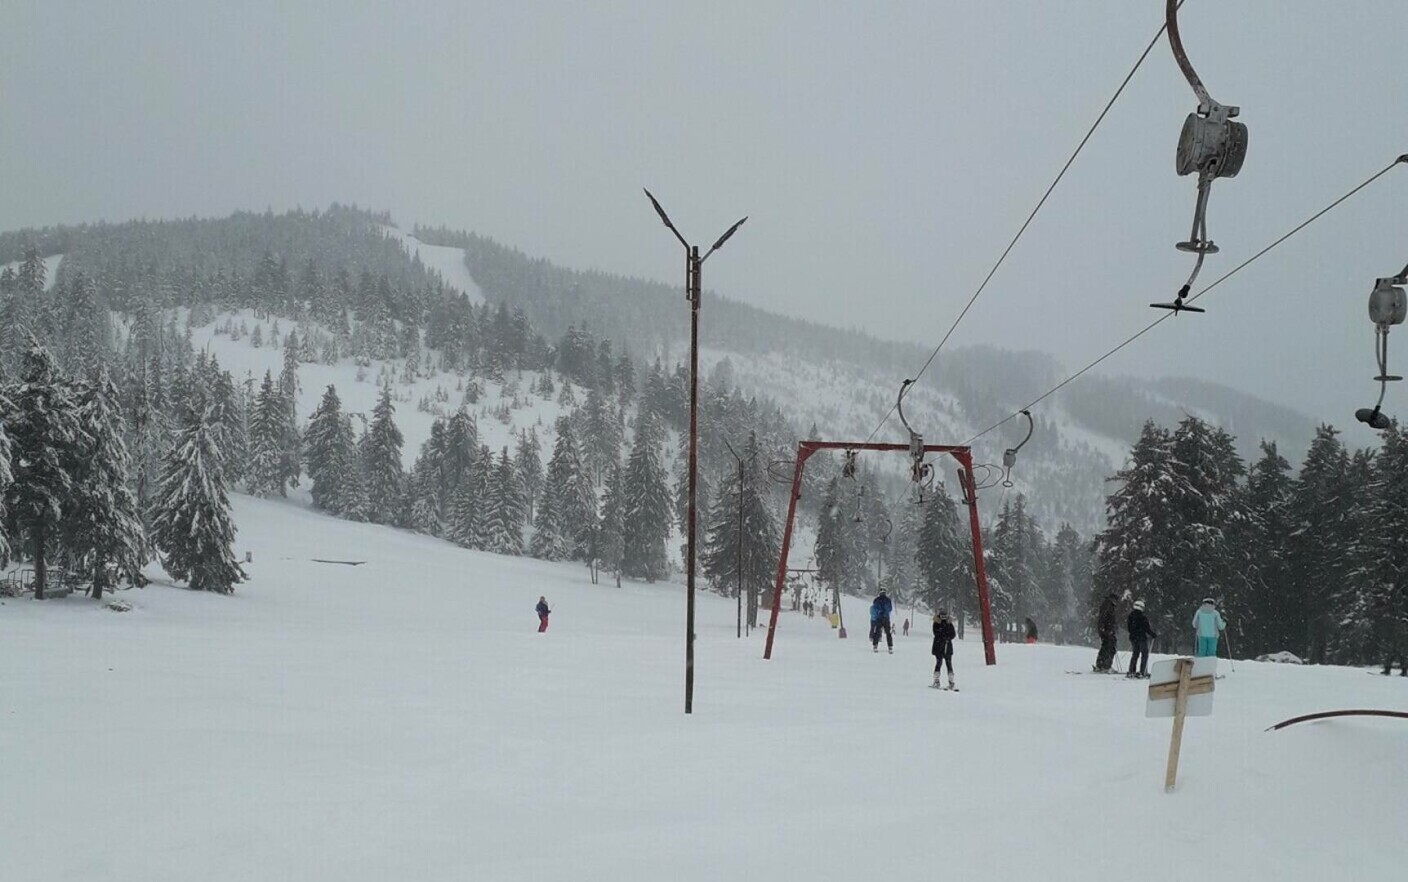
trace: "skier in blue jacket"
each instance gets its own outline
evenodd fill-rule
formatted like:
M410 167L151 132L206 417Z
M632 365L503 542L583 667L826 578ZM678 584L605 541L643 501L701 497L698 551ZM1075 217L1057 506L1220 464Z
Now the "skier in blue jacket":
M871 606L871 622L870 637L872 644L873 652L878 652L878 645L882 631L886 639L889 652L893 654L893 636L890 618L893 608L893 604L885 589L881 589Z
M1200 657L1215 657L1221 633L1225 630L1226 625L1221 613L1217 610L1215 600L1207 596L1193 617L1192 624L1195 631L1196 643L1195 656Z

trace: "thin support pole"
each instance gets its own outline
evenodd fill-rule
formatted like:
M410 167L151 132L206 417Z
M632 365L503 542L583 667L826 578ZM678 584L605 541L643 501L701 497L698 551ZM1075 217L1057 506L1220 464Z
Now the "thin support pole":
M737 636L740 640L742 636L743 569L743 485L744 477L743 462L741 457L738 461L738 530L736 539L737 547Z
M698 361L698 338L702 264L697 245L689 249L687 268L688 272L687 280L691 312L691 371L688 479L687 550L686 554L687 608L685 714L692 713L694 674L695 610L697 451Z
M770 660L774 644L792 536L797 503L801 493L801 482L805 463L812 451L804 444L799 446L790 492L772 604L763 658Z

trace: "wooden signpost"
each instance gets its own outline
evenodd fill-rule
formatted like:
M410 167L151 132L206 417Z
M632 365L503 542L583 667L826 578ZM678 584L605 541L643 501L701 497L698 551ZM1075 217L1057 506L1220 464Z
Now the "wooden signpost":
M1184 722L1187 716L1211 715L1215 684L1216 658L1181 658L1156 663L1151 673L1146 708L1146 718L1170 717L1174 720L1166 770L1165 792L1172 792L1175 788Z

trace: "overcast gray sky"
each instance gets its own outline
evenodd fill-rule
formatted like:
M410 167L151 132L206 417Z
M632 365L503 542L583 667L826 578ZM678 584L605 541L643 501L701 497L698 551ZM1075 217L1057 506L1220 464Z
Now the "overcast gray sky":
M676 281L680 254L639 191L650 185L687 235L707 241L744 213L751 222L706 268L709 287L763 307L895 338L936 343L1161 22L1163 1L786 3L778 2L443 2L387 3L9 2L0 25L0 227L323 206L336 200L391 210L402 227L418 222L468 228L562 263ZM1181 20L1188 53L1216 99L1242 106L1251 146L1241 175L1214 184L1208 230L1223 250L1204 270L1210 281L1408 149L1408 5L1398 0L1186 2ZM1172 245L1189 231L1195 184L1172 171L1178 128L1196 102L1162 41L952 341L1046 350L1074 369L1157 315L1145 304L1170 298L1191 265ZM1208 315L1171 320L1107 364L1114 373L1187 374L1225 381L1345 426L1376 394L1366 297L1374 279L1408 263L1408 166L1403 166L1205 298ZM1408 327L1393 336L1389 362L1408 373ZM1408 416L1408 389L1399 383L1387 403Z

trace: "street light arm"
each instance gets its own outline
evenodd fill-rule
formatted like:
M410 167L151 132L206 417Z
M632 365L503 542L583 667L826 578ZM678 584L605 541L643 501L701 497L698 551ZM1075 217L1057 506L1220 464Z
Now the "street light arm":
M720 249L729 238L749 219L747 215L734 224L723 234L718 239L700 261L701 263L716 251Z
M663 223L676 237L688 252L690 246L681 234L673 224L665 211L658 201L648 189L643 189Z

